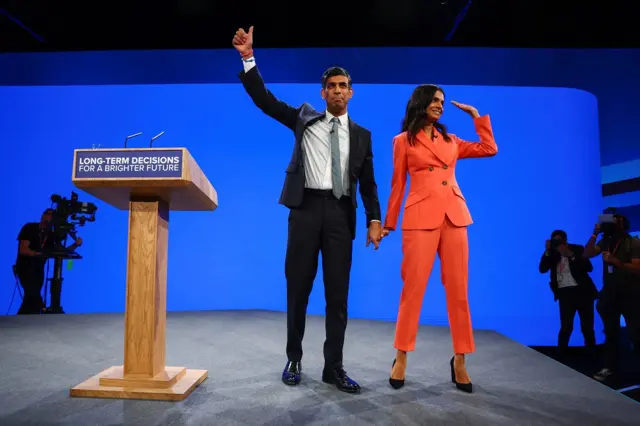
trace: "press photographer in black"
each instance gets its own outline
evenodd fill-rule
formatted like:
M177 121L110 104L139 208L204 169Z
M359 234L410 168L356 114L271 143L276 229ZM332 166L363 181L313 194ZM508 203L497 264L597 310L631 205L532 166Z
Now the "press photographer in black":
M636 352L640 350L640 239L629 235L630 221L622 215L612 213L612 209L608 209L600 218L600 223L596 225L593 233L585 247L584 257L589 258L602 254L603 264L603 286L596 307L603 321L605 336L605 354L604 367L593 377L598 380L603 381L615 374L618 369L618 350L620 342L620 325L621 315L625 318L628 335ZM602 232L602 237L597 243L596 240Z
M18 250L16 264L16 274L24 293L23 301L17 315L42 313L45 307L41 294L45 279L45 267L47 259L38 255L54 249L55 239L51 231L51 226L53 221L54 209L47 209L43 213L39 222L31 222L24 225L18 236ZM67 250L72 251L82 244L82 239L78 236Z
M565 355L573 329L575 314L578 313L585 345L591 349L595 348L594 315L594 303L598 294L597 289L589 274L593 269L591 261L583 256L584 246L568 243L566 231L556 230L551 233L551 239L546 241L545 249L539 264L539 273L550 273L550 286L554 296L559 305L561 326L558 337L558 347L561 355Z

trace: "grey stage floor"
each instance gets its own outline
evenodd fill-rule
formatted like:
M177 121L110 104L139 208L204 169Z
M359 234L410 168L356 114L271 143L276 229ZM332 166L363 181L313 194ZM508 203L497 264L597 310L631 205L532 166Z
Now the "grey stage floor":
M364 387L361 395L344 394L320 381L325 319L310 316L306 335L303 384L294 389L280 383L280 373L284 365L285 317L282 313L258 311L169 313L167 336L167 364L209 370L209 378L182 403L70 398L68 389L107 367L122 364L123 342L123 315L83 315L11 317L0 317L0 425L34 424L115 425L322 425L337 424L353 426L364 425L607 425L638 424L640 404L524 346L491 331L477 331L477 353L468 358L468 367L476 392L470 395L456 390L450 381L448 362L452 353L448 327L421 327L416 352L410 355L407 386L396 392L388 384L388 375L394 352L392 345L394 327L392 323L350 320L345 350L345 369Z

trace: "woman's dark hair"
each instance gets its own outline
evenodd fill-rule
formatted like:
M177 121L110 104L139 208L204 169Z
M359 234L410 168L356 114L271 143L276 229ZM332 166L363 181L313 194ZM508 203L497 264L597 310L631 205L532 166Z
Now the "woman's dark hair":
M407 132L409 145L415 145L415 139L418 133L423 130L427 123L427 116L426 112L427 108L433 101L435 94L439 91L444 95L444 91L438 86L430 84L424 84L418 86L413 92L407 104L406 109L405 116L402 122L401 129L402 132ZM443 136L448 143L451 140L447 132L446 126L436 121L433 125Z

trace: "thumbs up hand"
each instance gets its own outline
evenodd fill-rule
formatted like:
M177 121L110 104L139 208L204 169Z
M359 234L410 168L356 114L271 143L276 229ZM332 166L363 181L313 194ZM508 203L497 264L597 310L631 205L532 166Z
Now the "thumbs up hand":
M240 28L237 30L232 41L232 45L236 48L243 58L249 57L252 53L253 37L253 26L251 26L248 33L244 31L244 29Z

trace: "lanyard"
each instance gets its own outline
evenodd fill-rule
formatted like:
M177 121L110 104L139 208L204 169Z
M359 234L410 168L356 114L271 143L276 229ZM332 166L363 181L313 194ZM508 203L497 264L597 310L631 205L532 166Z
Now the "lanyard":
M620 239L617 243L612 252L610 252L610 256L615 256L616 253L623 239ZM614 268L613 265L609 264L608 266L607 264L607 270L609 274L612 274L614 272Z
M616 253L622 241L622 239L620 239L617 243L613 251L611 252L610 253L611 256L614 256Z

